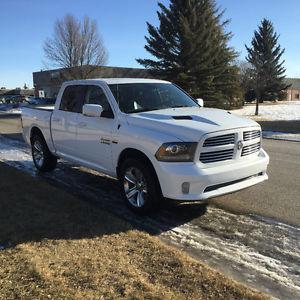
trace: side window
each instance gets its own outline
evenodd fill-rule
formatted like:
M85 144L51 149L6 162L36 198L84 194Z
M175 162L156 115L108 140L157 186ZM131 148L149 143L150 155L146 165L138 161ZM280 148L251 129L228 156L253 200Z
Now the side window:
M85 104L97 104L102 106L103 107L103 111L102 116L103 117L113 118L113 112L106 96L103 90L99 86L95 86L89 85L91 86L88 86L85 99Z
M83 106L86 89L86 85L71 85L66 87L62 96L61 102L60 105L60 110L72 112L77 113L81 113L82 111L82 106Z

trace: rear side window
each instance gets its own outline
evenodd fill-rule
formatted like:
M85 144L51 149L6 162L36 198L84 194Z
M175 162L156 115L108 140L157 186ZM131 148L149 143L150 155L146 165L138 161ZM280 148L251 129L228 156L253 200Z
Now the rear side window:
M59 109L65 111L77 113L81 113L82 111L82 107L84 102L86 90L87 86L83 85L70 85L65 88L61 101Z

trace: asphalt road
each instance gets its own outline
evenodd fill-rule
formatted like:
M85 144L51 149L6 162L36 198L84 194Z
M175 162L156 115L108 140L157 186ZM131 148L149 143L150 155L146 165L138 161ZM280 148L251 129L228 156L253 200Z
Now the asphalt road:
M263 183L233 194L220 197L211 201L211 203L223 208L240 213L252 213L276 219L289 224L300 226L300 142L291 142L263 139L263 147L270 156L270 162L268 170L269 180Z

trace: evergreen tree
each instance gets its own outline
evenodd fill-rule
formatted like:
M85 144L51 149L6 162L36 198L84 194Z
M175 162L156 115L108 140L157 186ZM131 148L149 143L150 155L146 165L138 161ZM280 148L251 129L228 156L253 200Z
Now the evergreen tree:
M256 96L256 108L255 115L258 115L259 103L265 100L272 100L281 99L284 94L286 89L289 87L285 82L285 72L286 70L283 65L285 61L281 59L284 51L278 43L279 35L275 32L274 27L271 21L264 19L258 29L259 30L254 32L254 36L251 43L251 47L246 46L248 53L247 60L252 66L252 72L253 86Z
M228 23L228 20L222 21L224 11L220 11L216 6L215 0L170 0L170 5L168 8L161 3L158 3L160 10L157 12L160 23L159 28L147 23L149 36L145 37L147 42L145 48L153 57L153 59L137 59L137 61L150 71L153 76L172 81L186 90L195 97L200 97L208 101L217 101L218 105L222 106L224 99L229 105L236 101L239 93L238 68L232 64L238 54L227 44L231 37L231 33L225 31L225 27Z

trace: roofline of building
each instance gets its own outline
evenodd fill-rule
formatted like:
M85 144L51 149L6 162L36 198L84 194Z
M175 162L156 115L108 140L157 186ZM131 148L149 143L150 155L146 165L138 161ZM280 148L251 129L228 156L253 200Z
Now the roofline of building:
M103 68L110 69L126 70L127 69L138 70L142 71L148 69L143 68L139 68L125 67L105 66L87 65L86 65L82 67L87 67L87 66ZM66 68L60 68L56 69L44 70L33 72L33 74L43 73L48 72L55 72L69 69L74 68L78 68L81 66L74 66L76 67Z

